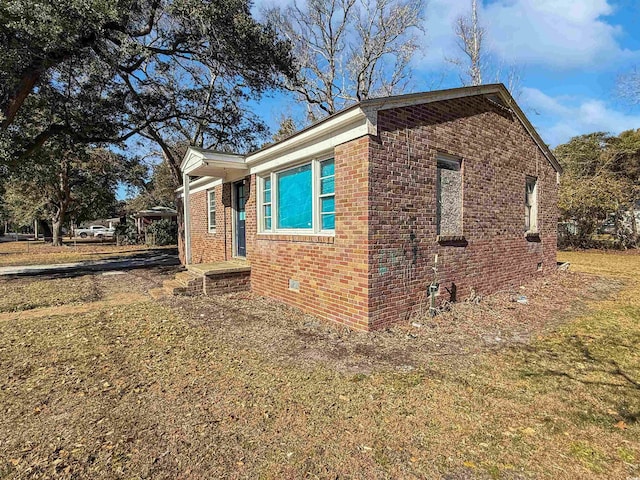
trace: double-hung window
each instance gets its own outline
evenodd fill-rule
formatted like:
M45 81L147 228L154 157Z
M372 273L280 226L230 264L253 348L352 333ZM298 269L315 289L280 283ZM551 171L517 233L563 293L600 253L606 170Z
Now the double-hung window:
M208 214L208 228L209 232L215 232L216 228L216 205L215 190L210 190L207 192Z
M335 226L335 163L333 158L321 161L314 161L279 171L273 172L261 178L259 192L260 231L268 233L284 232L299 233L333 233Z
M319 188L320 208L320 230L335 230L335 163L333 159L330 159L320 162L320 184Z

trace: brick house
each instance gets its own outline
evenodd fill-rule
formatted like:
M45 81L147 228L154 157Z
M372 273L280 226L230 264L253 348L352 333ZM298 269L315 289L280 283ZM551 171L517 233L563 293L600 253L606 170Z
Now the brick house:
M284 301L318 317L362 330L378 329L428 310L431 284L438 301L466 299L473 293L485 295L556 270L557 192L561 167L503 85L497 84L365 100L276 143L244 156L190 148L181 166L185 182L179 193L185 208L185 235L180 244L181 261L190 269L184 284L208 294L249 288L256 294Z

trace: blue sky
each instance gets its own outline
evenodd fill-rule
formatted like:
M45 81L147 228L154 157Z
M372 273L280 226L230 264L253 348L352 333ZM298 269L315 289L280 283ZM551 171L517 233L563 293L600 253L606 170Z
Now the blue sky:
M483 0L480 11L480 20L486 30L486 46L495 64L505 70L513 65L519 70L521 79L517 99L545 141L554 147L576 135L597 131L606 131L616 134L624 130L640 127L640 108L627 104L616 95L615 88L618 76L640 65L640 0ZM454 67L444 58L459 55L452 26L458 16L469 11L471 0L428 0L425 12L425 35L422 40L423 48L414 58L413 67L414 75L410 92L459 86L460 82ZM275 129L282 113L296 114L299 110L293 99L281 93L260 102L255 110ZM265 6L273 5L276 0L255 0L254 12ZM488 78L490 84L495 78Z

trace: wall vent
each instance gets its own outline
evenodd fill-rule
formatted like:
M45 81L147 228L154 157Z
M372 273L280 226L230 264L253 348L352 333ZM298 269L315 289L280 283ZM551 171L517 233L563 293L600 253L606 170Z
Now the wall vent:
M300 287L300 283L299 280L289 279L289 290L299 291Z

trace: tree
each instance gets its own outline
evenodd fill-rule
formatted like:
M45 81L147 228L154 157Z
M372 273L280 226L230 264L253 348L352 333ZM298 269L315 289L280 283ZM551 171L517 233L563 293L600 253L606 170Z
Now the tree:
M454 31L458 39L458 46L468 59L468 65L466 69L465 74L468 80L461 76L462 85L481 85L483 82L482 77L484 65L484 57L483 42L485 34L485 30L480 24L478 19L477 0L472 0L471 13L469 17L463 16L458 17L454 27ZM456 64L462 66L462 61Z
M289 116L282 116L278 130L274 134L272 138L274 142L277 142L287 138L297 132L298 128L293 118Z
M167 162L162 162L155 164L151 167L152 172L151 179L143 185L138 194L133 198L127 201L126 210L131 213L157 206L175 207L175 191L179 185L172 174L169 166Z
M453 29L459 49L463 54L463 58L450 57L444 59L454 65L460 70L459 78L463 86L480 85L486 82L487 78L493 78L498 82L504 82L512 95L517 96L521 82L521 72L514 64L506 68L495 58L487 52L485 42L486 30L479 18L478 0L471 0L471 8L469 14L459 16L454 23Z
M40 149L27 168L15 171L7 184L5 202L13 219L31 222L45 217L51 221L54 245L62 245L62 226L72 218L77 221L113 215L117 204L115 192L119 182L128 181L132 170L136 169L135 161L127 160L111 152L101 149L90 149L67 142L57 142L49 145L46 149Z
M640 189L637 184L640 179L640 131L627 131L616 137L602 132L593 133L572 138L568 143L556 147L554 152L564 169L559 198L559 205L562 220L575 222L577 228L572 240L575 246L586 247L590 246L592 235L603 222L613 215L617 239L622 246L636 245L638 238L634 215L629 215L634 209L640 196Z
M306 104L309 119L313 120L321 115L333 114L348 104L368 98L392 94L402 89L411 78L410 60L418 47L416 32L422 28L423 1L397 0L306 0L302 4L295 2L286 8L274 7L265 12L266 18L275 24L282 36L291 42L299 74L295 80L284 81L286 88L295 93L298 99Z
M244 102L277 85L280 78L294 75L288 44L279 40L271 27L257 23L251 16L247 0L120 0L112 3L102 0L62 0L58 2L17 0L7 0L0 8L0 64L7 73L3 83L0 107L4 113L2 141L17 145L20 156L27 157L55 135L71 135L76 143L119 143L141 134L158 144L169 161L175 176L179 177L179 161L172 157L170 145L179 139L204 146L210 137L215 145L239 138L244 141L265 130L261 123L246 113ZM89 104L99 108L100 115L83 116L75 107ZM74 118L92 118L97 124L88 129ZM62 107L51 120L42 110L51 110L54 104ZM39 98L25 109L27 99L35 95ZM24 121L20 127L11 128L22 116Z

